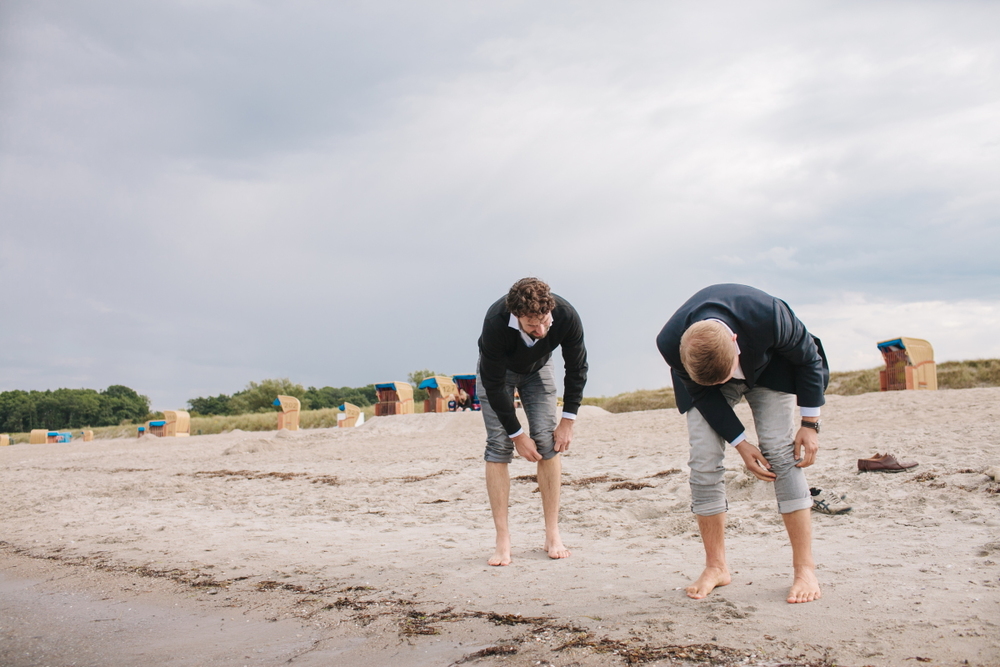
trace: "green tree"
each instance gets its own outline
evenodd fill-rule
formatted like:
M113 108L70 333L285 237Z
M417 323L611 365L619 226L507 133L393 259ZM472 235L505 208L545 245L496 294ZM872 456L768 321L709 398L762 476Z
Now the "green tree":
M20 390L13 390L0 393L0 431L7 432L26 432L34 428L35 410L34 402L29 392Z
M439 374L429 369L423 369L409 373L408 377L408 381L416 387L425 379Z
M47 390L43 392L34 392L36 420L34 428L58 429L63 428L76 428L87 425L101 426L108 425L102 417L100 397L97 391L92 389L71 389L61 388L56 390Z
M62 389L28 392L17 390L0 393L0 430L22 432L37 428L58 429L116 425L124 421L139 421L149 413L149 399L122 385L113 385L101 392L91 389Z
M362 387L343 387L337 388L328 386L322 388L310 387L306 390L303 405L312 410L338 407L347 401L360 407L371 405L376 401L377 396L373 384Z
M230 408L233 414L241 414L255 412L266 412L275 410L273 403L278 395L284 395L293 396L302 400L305 396L306 390L302 385L293 383L287 378L279 379L265 379L259 383L250 382L245 389L233 395L230 402Z
M150 401L147 396L141 395L129 387L121 385L111 385L100 394L102 416L105 423L100 425L115 425L127 422L136 422L144 420L150 411Z
M204 416L223 415L228 415L233 414L231 410L231 397L221 393L216 397L198 397L189 400L187 404L190 411L195 414Z
M439 374L428 369L423 369L421 370L413 371L408 376L408 380L414 387L414 402L422 402L428 398L427 390L418 388L420 383L428 378Z

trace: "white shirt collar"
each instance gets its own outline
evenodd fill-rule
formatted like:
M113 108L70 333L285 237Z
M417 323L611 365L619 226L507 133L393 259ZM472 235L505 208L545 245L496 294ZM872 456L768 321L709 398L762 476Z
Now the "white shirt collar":
M517 317L511 312L508 326L513 329L517 330L519 333L521 338L528 348L532 347L537 343L539 339L534 339L524 332L521 328ZM550 328L551 330L551 323Z

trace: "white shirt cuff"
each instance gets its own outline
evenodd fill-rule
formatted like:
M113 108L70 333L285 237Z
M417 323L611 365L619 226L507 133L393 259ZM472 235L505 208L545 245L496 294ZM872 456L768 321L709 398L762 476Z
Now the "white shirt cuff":
M737 436L730 444L734 447L746 440L746 431Z
M565 412L562 412L562 418L566 419L575 420L577 417L577 415L572 413L567 412L563 411Z
M819 407L800 407L800 417L819 417L821 410Z
M522 428L512 434L508 434L508 437L512 439L524 433L524 429Z

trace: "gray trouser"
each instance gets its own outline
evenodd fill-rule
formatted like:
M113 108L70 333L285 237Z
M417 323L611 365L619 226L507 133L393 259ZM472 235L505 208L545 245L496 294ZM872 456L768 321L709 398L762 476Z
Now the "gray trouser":
M516 388L529 423L529 433L543 459L550 459L556 455L553 433L557 419L557 390L554 377L554 363L551 359L535 373L519 374L508 370L506 374L505 390L512 400ZM490 404L477 369L477 394L480 400L487 433L487 440L484 458L487 462L508 463L512 460L514 445Z
M796 403L795 395L760 387L749 390L745 382L734 380L722 385L721 390L730 405L735 406L744 395L752 411L760 450L777 476L773 484L779 512L787 513L812 507L811 494L802 468L795 467L794 450ZM690 484L692 499L692 510L696 515L709 516L727 511L724 476L724 459L728 445L712 428L697 409L693 408L686 413L690 446Z

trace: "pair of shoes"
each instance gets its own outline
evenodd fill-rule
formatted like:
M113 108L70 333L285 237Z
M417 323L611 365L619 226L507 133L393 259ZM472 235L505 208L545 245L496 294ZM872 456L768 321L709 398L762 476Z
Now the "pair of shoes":
M881 472L900 472L914 468L920 465L916 462L903 462L898 460L891 454L887 453L883 455L876 453L873 457L865 459L858 459L858 470L862 472L870 471Z
M844 514L851 511L852 507L843 502L847 495L838 495L831 491L824 491L815 487L810 489L813 501L812 509L818 512L833 515Z

